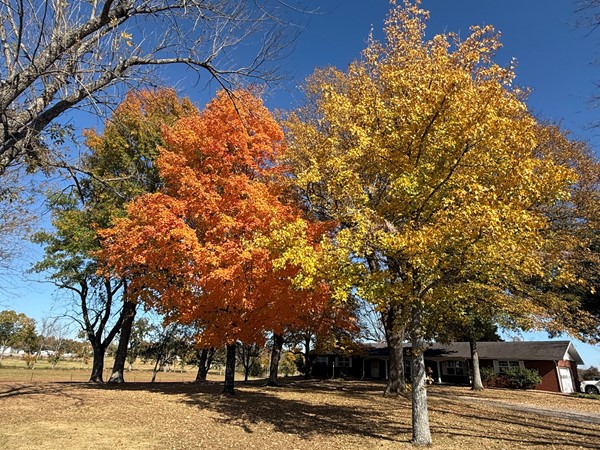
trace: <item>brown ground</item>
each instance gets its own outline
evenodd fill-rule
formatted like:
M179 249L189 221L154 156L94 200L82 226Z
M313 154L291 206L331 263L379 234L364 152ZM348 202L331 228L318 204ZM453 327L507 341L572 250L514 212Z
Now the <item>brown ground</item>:
M0 382L0 448L13 449L254 449L395 449L410 448L410 402L404 397L392 399L381 397L383 384L360 381L318 381L288 380L284 388L268 388L257 382L237 384L238 394L234 397L220 396L221 383L128 383L121 386L93 385L85 383L56 383ZM441 450L510 449L600 449L600 401L535 391L486 390L482 393L474 393L467 388L434 386L429 388L429 407L434 444L432 448Z

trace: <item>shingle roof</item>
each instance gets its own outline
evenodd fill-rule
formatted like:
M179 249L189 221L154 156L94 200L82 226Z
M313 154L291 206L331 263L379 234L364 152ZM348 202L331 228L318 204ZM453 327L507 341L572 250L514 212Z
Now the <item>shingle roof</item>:
M479 342L477 346L479 359L510 360L571 360L578 364L584 363L571 341L516 341L514 342ZM455 342L448 344L433 343L428 345L425 354L425 358L449 358L470 359L470 347L468 342ZM382 356L388 354L386 346L376 345L370 349L369 356ZM403 346L410 348L410 343Z

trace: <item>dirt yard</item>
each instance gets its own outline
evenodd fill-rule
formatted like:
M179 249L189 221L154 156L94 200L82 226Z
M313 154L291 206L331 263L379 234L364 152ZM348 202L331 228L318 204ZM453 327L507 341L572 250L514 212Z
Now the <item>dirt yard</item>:
M261 382L237 383L238 394L233 397L220 396L221 383L130 383L120 386L96 385L84 383L24 383L0 382L0 448L13 449L262 449L305 449L318 450L341 449L410 449L410 404L407 398L385 398L381 396L383 384L359 381L308 381L289 379L282 388L266 388ZM435 449L600 449L600 401L532 391L487 390L482 393L474 393L466 388L433 386L429 388L429 409Z

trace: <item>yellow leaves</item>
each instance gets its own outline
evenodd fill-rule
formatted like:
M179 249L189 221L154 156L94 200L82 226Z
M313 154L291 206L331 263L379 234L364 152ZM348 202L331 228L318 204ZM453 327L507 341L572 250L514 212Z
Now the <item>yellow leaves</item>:
M341 224L330 244L324 243L322 248L337 248L337 257L346 257L353 270L340 271L340 285L352 286L374 302L388 302L393 296L438 295L426 286L448 286L460 279L481 277L480 282L504 286L517 275L540 275L549 243L549 224L538 207L566 199L573 171L543 155L538 125L526 108L524 91L511 87L515 66L501 67L493 62L494 53L500 47L499 34L491 26L474 27L463 42L454 34L440 34L426 41L424 29L428 13L407 2L391 11L385 26L386 40L382 43L370 39L362 59L351 64L346 74L336 70L319 70L307 81L308 105L291 116L286 125L290 132L286 157L309 204Z
M121 39L123 39L126 43L128 46L132 46L132 34L124 31L122 31L120 35Z
M411 197L419 194L419 190L421 187L417 179L414 174L407 173L403 173L398 176L390 185L390 195L394 198L404 198L407 196Z

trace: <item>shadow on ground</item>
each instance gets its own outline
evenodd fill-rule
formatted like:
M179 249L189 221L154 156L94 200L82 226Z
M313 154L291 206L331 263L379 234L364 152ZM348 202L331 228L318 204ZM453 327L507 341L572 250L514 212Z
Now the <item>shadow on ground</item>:
M303 439L309 439L315 435L352 435L396 442L408 442L410 438L410 424L408 415L402 414L390 421L385 414L374 414L372 409L357 408L354 401L344 406L344 398L351 399L358 397L378 397L384 387L375 383L349 382L334 383L291 379L282 381L281 387L266 387L264 380L236 384L236 396L222 396L222 383L213 382L197 383L126 383L122 385L84 385L90 389L99 389L145 391L180 396L186 404L194 407L212 410L219 414L217 421L238 426L248 433L252 433L255 426L261 424L270 424L274 431L294 435ZM406 399L392 399L397 405L407 409L409 405ZM299 399L305 397L306 401Z
M571 448L600 449L600 427L557 417L541 416L532 412L526 412L503 408L496 405L491 406L483 404L472 403L465 400L450 400L446 398L436 398L435 393L431 399L429 409L430 413L448 417L461 418L460 422L468 425L461 428L436 425L434 421L432 432L452 436L478 438L484 439L493 436L504 444L520 448L524 446L545 446L564 449ZM447 424L454 421L446 419L439 422ZM464 408L467 403L469 408Z
M257 426L269 425L274 431L294 435L305 440L317 435L352 435L399 443L409 441L411 434L410 400L404 397L386 398L382 396L383 384L363 381L310 381L291 379L283 381L283 387L266 387L263 380L237 384L237 396L222 396L222 383L215 382L195 383L131 383L119 384L58 383L44 384L44 389L29 385L0 388L0 397L49 393L60 395L61 390L71 393L73 385L81 389L123 391L142 391L171 396L177 402L217 413L215 421L239 427L247 433L254 433ZM504 408L494 403L474 402L432 388L428 399L434 441L440 438L470 442L493 442L494 447L521 448L532 446L540 447L600 449L600 426L557 417L542 416L532 411L520 411Z

